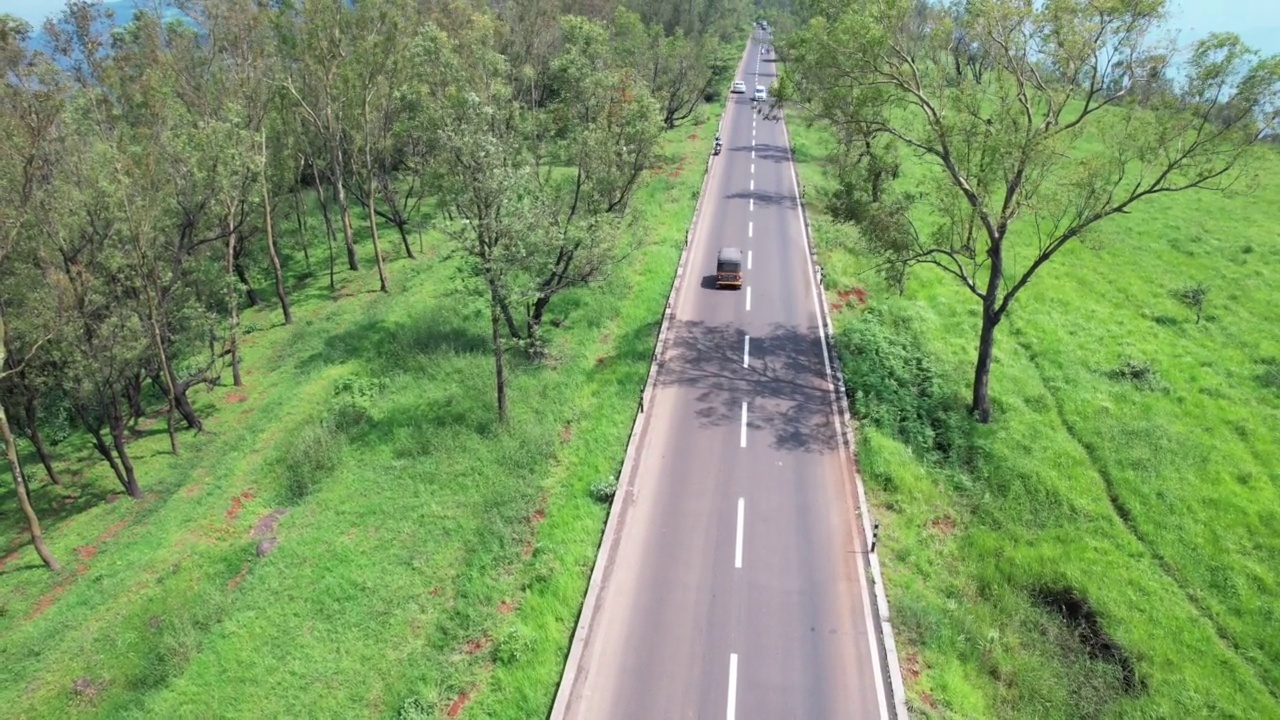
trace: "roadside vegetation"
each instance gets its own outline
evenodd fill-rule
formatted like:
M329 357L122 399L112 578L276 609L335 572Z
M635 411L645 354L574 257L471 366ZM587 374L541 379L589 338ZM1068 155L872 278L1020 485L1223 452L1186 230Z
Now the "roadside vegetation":
M1274 144L1280 61L1253 56L1230 35L1210 36L1181 76L1143 38L1155 37L1161 3L1111 3L1105 16L1074 15L1075 3L1052 4L1055 15L1017 3L973 3L970 14L933 5L888 2L856 7L816 4L821 21L792 17L795 34L777 42L787 66L782 88L854 413L859 417L858 457L880 528L880 545L912 712L923 717L1260 717L1280 714L1280 647L1277 643L1280 498L1280 398L1275 377L1280 344L1280 255L1272 238L1280 216L1280 156ZM1066 137L1033 136L1056 97L1066 120L1080 116L1096 57L1146 62L1117 65L1092 79L1107 106ZM995 325L985 409L975 382L980 380L986 292L998 307L1029 269L1034 271ZM1034 265L1072 223L1114 206L1165 168L1170 186L1096 219ZM1063 41L1110 37L1101 47L1073 46L1080 74L1054 74L1070 62L1042 31L1051 27ZM954 115L936 126L910 94L912 87ZM993 260L1003 253L1005 280L988 285ZM902 73L871 86L879 62ZM1008 190L1020 166L1031 184ZM1099 17L1110 18L1107 33L1088 32ZM833 42L849 51L838 57L820 52ZM1021 112L1018 92L1030 96L1031 113ZM967 198L956 179L967 175L973 194ZM1018 61L1034 45L1037 62Z
M501 15L463 3L299 3L271 11L237 0L181 3L186 20L163 23L143 12L113 31L97 5L74 2L33 54L31 28L4 17L3 179L10 204L0 212L0 305L5 353L0 395L13 490L0 505L7 538L0 554L0 703L12 717L182 717L208 707L227 717L531 717L550 707L608 507L600 502L621 460L727 85L740 53L741 6L719 3L592 8L576 16L534 3L511 3Z

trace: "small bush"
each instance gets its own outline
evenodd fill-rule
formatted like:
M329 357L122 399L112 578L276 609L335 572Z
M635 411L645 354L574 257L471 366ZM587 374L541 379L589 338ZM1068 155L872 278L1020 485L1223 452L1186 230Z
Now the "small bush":
M534 646L536 638L534 633L520 624L513 624L504 631L495 646L494 655L496 662L501 665L512 665L524 658Z
M1144 390L1158 390L1163 387L1156 371L1150 363L1133 359L1124 359L1107 374L1114 380L1131 383Z
M1180 288L1173 293L1175 298L1195 312L1197 325L1201 322L1207 297L1209 291L1207 287L1202 284L1194 284Z
M397 720L428 720L435 716L429 706L422 700L415 696L404 700L397 711L396 716Z
M1280 391L1280 359L1272 358L1263 361L1261 364L1261 369L1258 375L1258 383L1265 388L1272 390Z
M891 315L881 307L873 306L837 333L837 345L842 361L852 411L861 420L870 422L894 435L918 451L935 458L959 461L967 444L963 437L969 423L956 399L943 396L932 360L913 325L907 317Z
M311 494L323 478L335 469L340 459L343 443L341 435L327 421L305 428L285 455L283 471L284 491L288 504L296 504Z
M595 483L590 486L589 491L590 496L598 502L606 504L611 502L617 490L617 478L615 477L607 480Z

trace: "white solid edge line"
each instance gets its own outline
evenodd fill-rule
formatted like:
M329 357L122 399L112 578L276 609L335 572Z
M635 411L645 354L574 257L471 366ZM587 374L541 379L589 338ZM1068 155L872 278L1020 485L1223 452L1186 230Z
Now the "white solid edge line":
M752 269L752 253L749 249L747 259L747 269L750 270Z
M840 415L836 406L836 385L833 377L827 342L827 336L817 280L810 251L811 246L803 210L795 161L792 155L790 164L794 190L797 201L796 207L805 246L804 251L808 266L812 297L817 318L826 378L831 389L832 422L840 423ZM876 640L875 624L871 610L871 603L863 601L864 615L868 632L868 644L876 675L876 694L881 717L887 720L889 716L884 689L884 673ZM855 561L860 587L864 589L864 598L871 601L864 563ZM863 512L864 541L870 543L870 536L868 513ZM783 124L784 140L790 148L789 130ZM844 444L843 433L837 433L842 450Z
M726 711L726 720L735 720L736 714L736 694L738 657L736 653L730 653L728 692Z
M742 554L744 526L744 498L739 498L737 510L737 531L735 547L735 568L740 569L742 566Z
M750 336L744 336L744 344L743 367L745 368L749 367L749 354Z
M747 432L748 402L744 401L742 404L742 410L740 432L740 447L746 448Z
M746 311L750 311L751 303L751 290L750 286L747 286L746 291Z

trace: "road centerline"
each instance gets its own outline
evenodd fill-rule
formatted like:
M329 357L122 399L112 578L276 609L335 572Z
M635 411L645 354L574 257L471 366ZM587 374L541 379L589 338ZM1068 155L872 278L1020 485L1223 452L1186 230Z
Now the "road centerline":
M751 287L747 285L746 292L746 311L750 311L751 305Z
M749 250L747 260L747 269L750 270L752 269L752 251Z
M743 401L742 405L742 409L740 429L740 447L746 448L747 438L748 408L748 401Z
M735 548L735 568L741 569L742 565L742 554L744 526L744 509L745 499L740 497L738 500L737 513L737 530Z
M730 653L730 659L728 689L728 693L726 711L726 720L735 720L736 716L736 699L737 677L738 657L736 653Z
M749 335L748 335L744 337L743 366L745 368L749 367L750 337Z

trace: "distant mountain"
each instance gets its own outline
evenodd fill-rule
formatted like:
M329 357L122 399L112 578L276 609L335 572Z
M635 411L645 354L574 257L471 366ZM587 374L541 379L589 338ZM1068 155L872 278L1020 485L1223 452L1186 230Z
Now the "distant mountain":
M111 22L102 22L97 26L99 31L109 31L126 24L132 21L136 11L140 9L150 11L154 9L155 3L151 0L112 0L101 4L103 8L109 10L114 14ZM30 46L34 49L49 53L52 49L50 40L44 31L42 22L36 28L29 42ZM187 18L185 14L173 7L164 7L162 18L166 21L177 18ZM57 13L62 13L60 8Z

